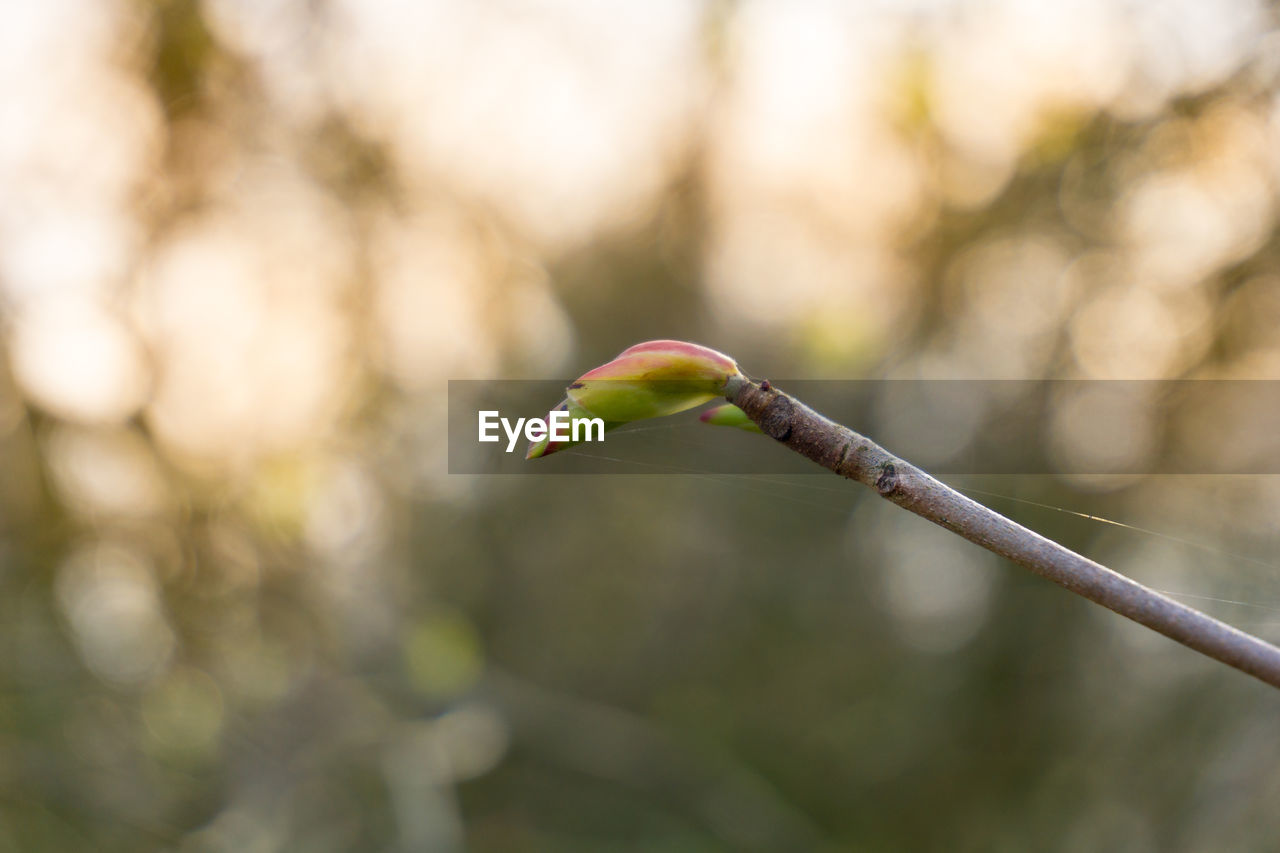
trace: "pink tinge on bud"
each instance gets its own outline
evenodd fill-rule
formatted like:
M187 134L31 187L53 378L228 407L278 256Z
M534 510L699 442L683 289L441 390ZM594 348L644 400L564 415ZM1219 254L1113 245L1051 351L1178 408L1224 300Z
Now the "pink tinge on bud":
M740 371L732 358L713 349L692 343L672 340L653 340L629 347L612 360L582 375L576 382L598 379L674 381L691 380L725 381Z
M732 373L738 370L736 363L732 358L708 347L688 342L666 339L640 343L628 348L622 352L619 356L650 352L667 352L693 358L700 358L712 362L717 362L727 372Z

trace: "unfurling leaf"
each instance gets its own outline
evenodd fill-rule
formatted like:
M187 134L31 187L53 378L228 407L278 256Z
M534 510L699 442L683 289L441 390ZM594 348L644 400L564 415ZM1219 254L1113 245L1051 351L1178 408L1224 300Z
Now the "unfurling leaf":
M577 441L570 440L562 441L552 440L549 435L539 441L530 443L526 453L526 460L542 457L583 442ZM571 435L574 422L589 421L595 416L585 410L571 399L565 398L551 412L564 411L569 412ZM624 422L613 422L605 421L602 431L607 432L621 426Z

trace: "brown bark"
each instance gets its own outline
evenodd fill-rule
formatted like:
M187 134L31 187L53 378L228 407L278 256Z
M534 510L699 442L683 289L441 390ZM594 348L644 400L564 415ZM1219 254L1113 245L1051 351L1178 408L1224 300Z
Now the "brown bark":
M915 466L896 457L871 440L823 416L766 382L745 381L729 386L727 399L739 407L769 436L825 468L875 489L882 497L1032 571L1088 599L1206 655L1280 688L1280 649L1165 596L1024 527L951 488Z

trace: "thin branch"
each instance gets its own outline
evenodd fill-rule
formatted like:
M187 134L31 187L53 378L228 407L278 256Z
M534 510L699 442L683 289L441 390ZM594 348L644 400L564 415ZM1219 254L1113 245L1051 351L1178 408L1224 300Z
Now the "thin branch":
M1221 662L1280 689L1280 649L1165 596L1028 529L956 491L863 436L828 419L766 382L735 379L726 387L727 399L742 409L763 432L798 453L839 475L865 484L890 501L1032 571L1088 599Z

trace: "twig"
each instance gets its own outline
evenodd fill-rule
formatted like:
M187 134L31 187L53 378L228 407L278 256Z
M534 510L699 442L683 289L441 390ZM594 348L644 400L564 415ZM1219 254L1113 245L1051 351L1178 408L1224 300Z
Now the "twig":
M726 398L744 411L768 436L831 471L874 488L882 497L1086 598L1208 656L1280 689L1280 649L1163 595L1026 528L962 494L861 435L822 416L804 404L764 382L734 378L726 388Z

